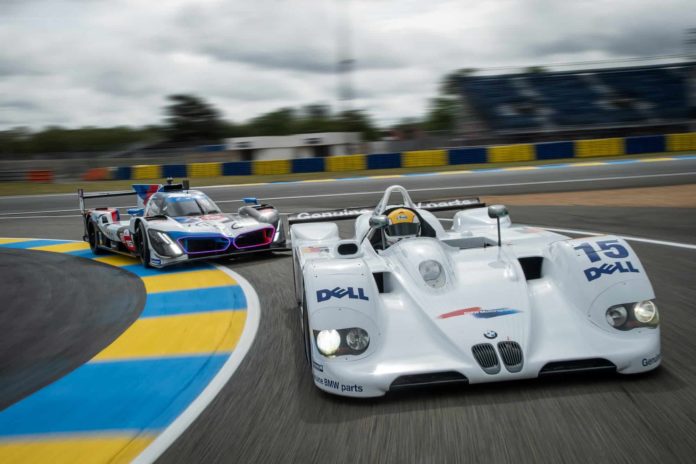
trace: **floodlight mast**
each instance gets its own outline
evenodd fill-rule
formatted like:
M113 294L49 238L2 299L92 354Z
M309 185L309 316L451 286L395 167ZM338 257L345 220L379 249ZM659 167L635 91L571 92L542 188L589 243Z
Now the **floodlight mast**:
M352 110L353 91L352 84L352 74L355 62L351 55L351 28L350 7L349 0L337 0L337 19L336 23L337 41L337 49L338 61L337 66L338 88L338 94L339 106L343 112L348 112Z

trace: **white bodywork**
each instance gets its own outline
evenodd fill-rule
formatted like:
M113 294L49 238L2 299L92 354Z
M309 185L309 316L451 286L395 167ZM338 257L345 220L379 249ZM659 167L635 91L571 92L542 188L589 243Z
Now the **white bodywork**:
M489 218L486 207L458 211L447 231L432 213L415 207L403 188L393 185L373 212L362 213L355 221L355 240L340 240L336 223L324 222L292 225L291 232L297 296L301 311L306 307L313 376L317 388L339 395L366 397L381 396L392 388L459 380L477 383L537 377L541 374L606 367L594 359L613 364L618 373L629 374L652 370L660 364L660 333L659 326L617 330L607 322L606 312L609 307L655 299L653 289L637 256L625 241L613 236L573 239L537 228L511 224L509 216L501 218L502 246L498 248L496 220ZM391 193L401 193L405 207L413 207L435 232L435 237L406 238L381 251L366 239L370 218L402 203L389 203ZM369 333L369 348L359 355L323 356L317 348L315 334L320 330L360 327ZM440 289L427 285L419 271L419 264L425 260L438 260L445 272L445 283ZM496 354L499 368L484 369L474 357L472 346L490 343ZM518 342L522 355L521 366L504 364L500 342ZM358 244L355 254L340 254L338 248L343 244L342 253L350 252L351 244ZM527 264L527 277L521 263Z

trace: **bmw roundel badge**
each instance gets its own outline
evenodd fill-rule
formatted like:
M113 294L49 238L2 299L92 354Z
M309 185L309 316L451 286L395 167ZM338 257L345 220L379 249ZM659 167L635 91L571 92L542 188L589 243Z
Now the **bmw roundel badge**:
M494 339L497 337L498 333L492 330L489 330L484 333L484 337L488 339Z

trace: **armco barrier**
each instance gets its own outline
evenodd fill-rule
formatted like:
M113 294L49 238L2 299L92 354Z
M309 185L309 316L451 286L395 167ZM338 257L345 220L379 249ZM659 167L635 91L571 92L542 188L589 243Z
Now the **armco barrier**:
M668 134L667 137L667 151L683 151L696 150L696 132L690 132L692 133Z
M401 166L406 168L413 167L418 167L441 166L447 165L448 161L448 155L447 150L441 150L409 151L402 153L401 162Z
M188 165L188 176L193 178L196 177L214 177L222 175L222 167L221 163L215 162L209 163L192 163Z
M367 162L367 169L384 169L401 168L401 153L386 153L384 154L371 154L366 156Z
M162 165L162 177L167 178L171 177L172 178L182 178L187 176L187 165L183 164L174 164L170 165Z
M325 165L324 158L299 158L292 160L292 172L295 173L323 172L325 169Z
M575 157L589 157L612 156L624 155L624 139L620 138L606 138L604 139L597 139L579 140L575 141Z
M338 156L326 157L325 166L327 172L354 171L358 171L367 169L367 165L366 156L362 154L358 154L354 155Z
M53 182L54 174L53 170L30 170L27 174L27 180L31 182Z
M114 178L117 180L129 180L132 178L131 175L131 167L129 166L122 166L117 168L114 174Z
M27 172L20 170L4 170L0 172L0 181L4 182L7 181L25 181L27 176Z
M137 165L132 167L132 179L136 180L149 179L156 179L162 177L162 171L161 166L157 165Z
M352 172L365 170L445 166L452 165L555 160L559 159L599 157L696 150L696 132L687 133L551 142L483 147L470 147L371 154L367 155L361 154L299 159L241 161L163 165L144 165L106 168L106 172L92 168L82 177L86 180L119 179L119 180L164 178L264 175L280 175L292 173L333 172ZM28 172L20 172L22 180L27 180ZM6 174L6 180L14 179L13 175Z
M467 164L482 164L487 162L487 147L468 147L466 148L457 148L448 150L448 160L450 165Z
M251 175L251 161L240 161L238 162L231 162L223 163L223 175L226 176Z
M568 158L572 158L574 154L574 146L573 142L567 142L551 142L535 144L535 154L537 160L547 160Z
M255 175L279 175L291 173L291 160L259 160L257 161L252 161L252 173Z
M83 176L83 180L91 181L95 181L108 180L109 178L109 168L92 168L85 172Z
M666 151L665 135L656 135L654 136L645 136L627 137L625 140L625 154L657 153Z
M492 163L507 162L514 162L533 161L535 155L533 145L529 144L514 144L516 145L494 146L488 148L488 162Z

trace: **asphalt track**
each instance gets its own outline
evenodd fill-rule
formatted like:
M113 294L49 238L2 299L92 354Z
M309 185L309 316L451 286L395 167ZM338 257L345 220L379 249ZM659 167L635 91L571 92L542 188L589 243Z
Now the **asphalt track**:
M0 292L3 308L0 312L0 410L57 379L86 362L117 338L139 315L145 303L145 291L141 280L128 272L93 261L51 252L19 250L0 248Z
M291 262L286 253L255 260L241 259L228 263L257 289L261 302L261 323L253 346L232 379L213 402L161 458L161 462L649 462L691 462L696 452L696 337L694 280L696 251L641 243L632 244L651 277L662 313L663 366L655 372L640 376L617 376L518 382L410 392L367 401L348 400L323 394L314 387L301 352L298 318L292 303ZM395 182L412 189L449 188L445 190L414 191L415 200L473 195L544 192L696 183L696 159L680 161L430 176L412 176L399 178L206 189L229 212L241 196L254 195L269 199L285 211L374 204L378 190ZM514 222L630 235L696 244L696 210L672 208L513 207L509 207ZM0 219L0 236L43 236L53 238L79 238L81 227L75 211L29 214L25 212L75 208L75 197L57 196L40 198L0 199L0 217L18 211L17 219ZM19 219L38 215L67 217Z

